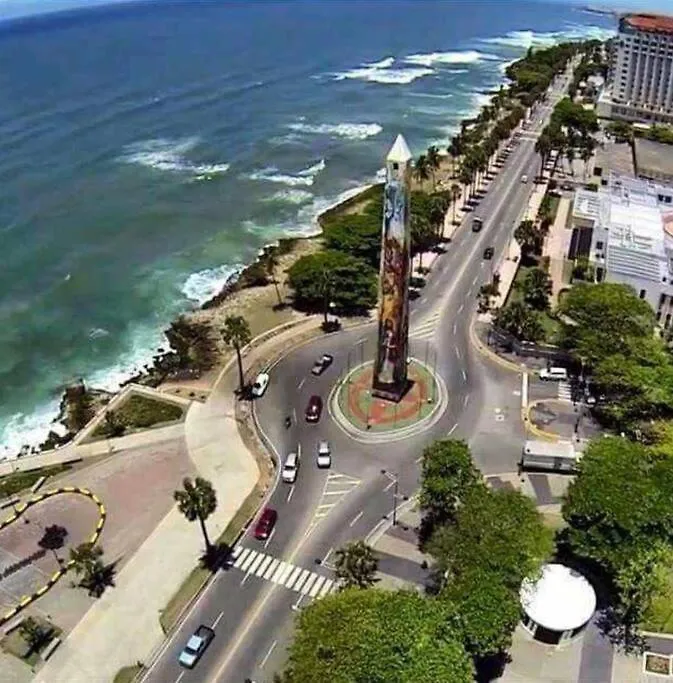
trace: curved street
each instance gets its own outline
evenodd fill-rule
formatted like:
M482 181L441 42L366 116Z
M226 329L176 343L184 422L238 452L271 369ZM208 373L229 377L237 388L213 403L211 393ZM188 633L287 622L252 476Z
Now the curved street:
M434 264L419 298L411 304L410 355L433 367L446 385L449 401L438 420L419 433L395 442L362 443L352 439L331 417L327 400L336 383L356 364L373 358L376 334L375 322L316 339L290 351L269 368L271 380L264 397L255 402L255 419L266 444L280 463L288 452L299 449L302 463L294 486L276 480L267 504L279 512L274 533L266 543L255 540L250 529L241 542L241 565L219 572L169 641L144 680L163 683L199 681L241 683L248 677L257 683L267 683L282 666L296 610L331 589L333 575L329 561L334 550L350 540L366 537L391 515L397 478L400 504L418 488L418 460L426 443L450 435L468 440L477 464L486 475L515 470L523 438L518 392L520 377L483 359L470 344L469 331L480 286L491 280L493 267L500 262L516 226L523 216L534 184L521 182L522 174L534 178L540 165L534 150L535 139L560 95L560 88L540 110L475 209L485 222L481 232L472 233L470 212ZM176 657L198 624L213 625L217 635L196 668L190 672L179 667ZM321 395L325 407L317 425L305 422L304 414L310 395ZM315 463L317 441L328 439L332 453L332 469L319 470ZM323 353L332 354L335 362L319 377L310 374L313 363ZM314 587L305 595L296 589L295 578ZM491 245L495 250L493 261L483 260L483 250ZM493 412L513 418L503 426L493 419ZM285 416L292 416L292 426L285 428Z

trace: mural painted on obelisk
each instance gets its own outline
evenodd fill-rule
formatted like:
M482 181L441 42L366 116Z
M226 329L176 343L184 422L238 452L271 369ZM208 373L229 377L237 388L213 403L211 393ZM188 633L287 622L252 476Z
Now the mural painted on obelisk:
M408 196L405 180L408 169L402 167L394 178L393 173L398 170L398 164L394 164L389 170L384 192L384 206L379 301L379 333L376 366L373 387L375 395L398 400L406 388L407 379L408 295L409 263Z

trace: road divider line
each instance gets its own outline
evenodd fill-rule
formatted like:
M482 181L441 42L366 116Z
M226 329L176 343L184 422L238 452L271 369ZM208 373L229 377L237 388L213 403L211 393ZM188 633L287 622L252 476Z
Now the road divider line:
M212 624L211 628L212 628L214 631L222 618L224 614L224 611L221 611Z
M274 535L275 531L275 527L273 528L271 532L264 544L264 545L265 550L268 546Z
M298 390L301 390L306 380L306 377L299 382L299 383L297 387Z
M468 406L467 405L470 397L469 394L466 394L466 395L463 402L464 406Z
M349 527L352 528L362 516L363 515L363 511L361 511L353 518L354 519L350 522Z
M274 640L262 661L260 665L260 669L264 667L275 648L277 644L277 640Z
M463 369L462 368L462 373L463 381L467 382L467 374L465 370Z
M458 426L458 423L455 423L449 431L447 436L451 436Z
M287 500L286 502L290 502L293 495L295 489L295 485L293 484L290 488L290 489L288 493Z

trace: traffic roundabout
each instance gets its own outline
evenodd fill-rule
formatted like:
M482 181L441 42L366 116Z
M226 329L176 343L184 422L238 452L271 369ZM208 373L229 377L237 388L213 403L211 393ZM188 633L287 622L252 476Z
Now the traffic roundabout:
M329 412L336 423L350 438L363 443L383 443L404 440L427 429L440 419L448 404L448 393L443 379L426 365L415 358L410 358L408 366L409 386L400 401L396 402L376 397L371 390L374 367L371 360L353 368L333 387L328 400Z

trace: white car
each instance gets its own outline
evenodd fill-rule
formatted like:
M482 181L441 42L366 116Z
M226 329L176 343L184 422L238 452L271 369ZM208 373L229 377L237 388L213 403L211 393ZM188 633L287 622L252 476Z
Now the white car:
M318 443L317 453L317 457L316 461L319 468L327 468L331 467L331 453L329 444L327 440L323 440Z
M261 397L265 392L269 383L270 378L268 373L261 372L256 378L252 386L252 395L255 397Z
M552 367L548 369L541 369L539 372L539 376L541 380L548 381L568 381L568 373L566 368L560 367Z
M300 458L298 452L291 452L286 458L283 468L281 477L283 482L293 484L296 482L297 477L300 464Z
M204 625L200 625L194 634L190 638L184 649L183 649L178 658L179 663L184 667L190 669L194 667L214 637L215 634L212 628Z
M523 183L527 183L528 181L528 176L525 174L521 176L521 182Z

